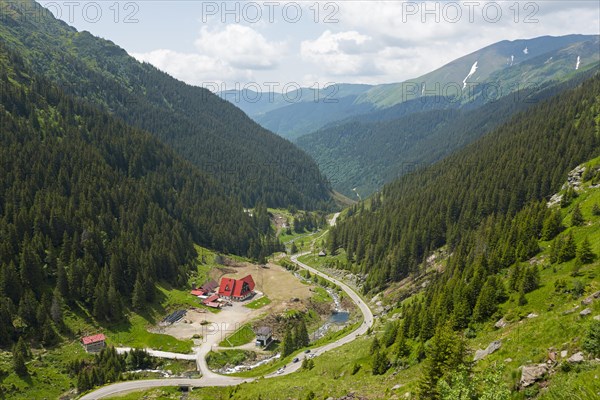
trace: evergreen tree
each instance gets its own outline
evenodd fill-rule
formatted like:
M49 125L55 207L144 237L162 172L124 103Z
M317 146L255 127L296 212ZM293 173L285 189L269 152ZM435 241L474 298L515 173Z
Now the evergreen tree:
M380 344L378 339L376 338L378 337L374 337L370 347L370 353L373 354L379 350L380 348Z
M24 357L19 353L14 353L13 351L13 368L16 374L21 377L24 377L28 375L28 371L27 366L26 366Z
M439 397L437 382L445 375L450 375L461 366L466 365L467 349L464 339L453 332L448 324L437 327L433 337L427 350L427 362L418 385L419 399L438 399Z
M289 325L286 329L283 340L282 351L282 357L286 357L294 352L294 339L292 335L291 328L290 330Z
M572 234L570 232L561 242L560 247L558 253L558 262L565 262L575 258L576 254L576 245Z
M410 353L410 349L407 343L402 329L400 329L399 328L397 337L395 341L396 346L396 354L397 358L401 359L407 357Z
M571 218L571 226L581 226L585 223L579 204L576 204L573 210L573 212Z
M295 254L298 253L298 248L295 242L296 241L292 242L291 246L290 251L291 254Z
M594 203L594 205L592 207L592 214L595 216L600 216L600 205L598 203Z
M528 302L526 298L525 293L523 289L522 288L519 292L518 304L519 306L523 306L527 304Z
M28 371L26 366L25 361L31 357L31 353L28 346L21 335L13 348L12 354L13 356L13 367L15 371L19 376L23 377L28 375Z
M496 312L498 306L498 302L496 290L495 285L495 277L489 277L480 292L477 302L473 311L473 316L476 321L483 321L488 318Z
M578 248L577 253L577 262L583 265L588 264L593 262L595 258L595 255L592 250L591 245L587 237L585 237L583 241Z
M389 361L386 356L385 352L377 350L373 353L372 360L372 371L373 375L383 375L388 370L389 366Z
M562 224L562 216L560 211L561 210L557 209L550 212L544 221L542 232L542 240L546 241L551 240L559 234L563 227Z
M538 288L540 279L539 269L536 264L526 269L523 278L521 285L523 293L528 293Z
M308 346L310 342L310 340L309 336L305 322L301 319L298 324L297 336L296 337L297 348L300 348Z
M138 274L137 278L136 278L133 290L132 297L132 306L135 311L140 311L144 308L146 300L145 288L140 275Z
M52 320L58 327L62 327L64 323L63 316L63 302L61 293L58 284L53 293L52 301L50 309L50 315Z

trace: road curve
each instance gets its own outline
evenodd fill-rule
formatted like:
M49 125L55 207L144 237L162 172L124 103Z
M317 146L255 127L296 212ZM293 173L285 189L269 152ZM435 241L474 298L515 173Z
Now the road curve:
M138 380L121 382L100 388L83 396L80 400L94 400L113 396L121 393L158 387L187 386L191 387L232 386L253 381L257 378L242 378L216 374L208 369L204 357L198 357L198 363L202 366L201 370L205 375L201 378L194 379L178 378L173 378L146 380ZM311 252L303 252L291 257L292 262L316 275L323 277L337 285L357 304L363 315L363 323L351 333L333 342L311 350L310 354L319 355L353 341L360 335L364 334L373 325L374 317L370 309L360 296L347 285L336 279L299 261L299 257L309 254ZM292 363L286 365L281 373L274 372L263 377L270 378L291 374L301 368L301 362ZM307 354L302 353L297 356L301 361Z

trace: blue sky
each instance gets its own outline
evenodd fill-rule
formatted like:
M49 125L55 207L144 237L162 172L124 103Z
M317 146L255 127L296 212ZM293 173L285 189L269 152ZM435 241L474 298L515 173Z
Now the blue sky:
M375 84L401 81L424 74L456 58L498 41L575 33L600 34L600 10L597 1L452 2L362 1L193 1L74 1L42 1L55 15L81 30L85 30L116 43L138 59L146 61L190 84L231 89L252 82L254 87L279 91L288 84L307 86L324 85L328 83L364 83Z

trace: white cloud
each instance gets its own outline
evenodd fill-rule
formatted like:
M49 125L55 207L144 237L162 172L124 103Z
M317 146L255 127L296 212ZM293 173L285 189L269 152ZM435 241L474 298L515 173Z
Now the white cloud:
M263 36L252 28L239 25L225 25L220 29L209 30L206 26L201 29L198 37L194 42L195 52L179 52L167 49L159 49L144 53L137 53L131 54L138 60L148 62L160 69L187 83L194 85L214 87L214 84L228 83L227 88L235 82L249 82L255 80L255 71L276 68L285 47L282 42L270 42Z
M277 66L280 57L285 48L283 43L277 42L270 42L263 36L252 28L246 26L230 24L232 25L227 25L221 30L210 30L207 26L201 29L200 36L195 42L195 46L200 53L211 56L223 61L236 68L249 69L271 69Z
M176 78L193 85L202 86L209 86L213 83L220 83L226 81L245 81L251 79L251 71L245 70L237 70L223 61L215 58L203 55L191 53L181 53L166 49L160 49L145 53L135 53L131 55L140 61L145 61L170 74Z
M303 5L304 18L298 23L292 24L281 20L281 6L276 14L276 22L269 23L263 19L258 24L242 25L227 24L215 19L201 25L195 37L174 38L181 52L166 50L154 50L137 56L189 83L196 84L207 81L225 81L229 86L235 82L277 82L281 83L299 81L310 86L311 82L385 83L396 82L418 77L462 56L499 41L532 38L545 35L557 36L574 33L599 34L600 11L592 1L555 2L545 1L536 3L539 9L525 8L526 2L520 2L519 21L515 23L514 2L477 2L473 21L469 20L468 8L462 3L462 16L454 23L444 19L443 10L438 23L434 14L423 13L423 3L387 1L336 2L337 8L334 17L340 21L334 24L314 23L312 3L308 6ZM501 4L503 17L495 23L490 22L492 7L484 19L483 10L486 4ZM418 4L420 9L413 15L407 15L407 4ZM533 11L538 23L524 23L524 18ZM453 2L428 2L427 7L442 7ZM327 14L321 7L320 21Z
M313 41L307 40L301 42L300 49L300 53L302 58L313 63L318 66L324 66L329 73L333 75L360 75L376 72L374 65L367 55L375 49L371 46L372 40L371 36L363 35L356 31L348 31L336 33L326 30L322 35Z

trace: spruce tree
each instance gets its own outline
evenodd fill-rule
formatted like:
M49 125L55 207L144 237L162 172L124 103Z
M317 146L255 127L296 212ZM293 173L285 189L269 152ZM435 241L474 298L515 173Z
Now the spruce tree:
M453 332L448 324L438 327L427 351L427 361L418 385L419 398L430 399L435 399L439 398L437 383L444 375L450 375L461 366L466 365L467 347L464 339Z
M577 262L583 265L588 264L593 262L595 258L595 254L592 252L591 245L587 237L585 237L583 241L578 248L577 253Z
M50 316L53 321L59 328L63 326L64 322L63 317L63 309L62 311L63 302L61 292L58 286L58 284L53 293L52 301L50 309Z
M581 226L584 224L584 220L579 204L576 204L573 210L573 212L571 218L571 226Z
M296 340L297 344L297 348L300 348L305 347L309 345L310 340L305 322L303 321L305 320L300 320L297 331L297 336Z
M558 262L565 262L575 258L576 254L576 245L572 234L570 233L567 237L562 240L559 250L558 255Z
M600 216L600 205L597 203L595 203L592 207L592 214L595 216Z
M12 355L13 353L13 367L15 371L19 376L23 377L28 375L28 371L26 366L25 361L31 357L31 353L27 344L21 335L13 348Z
M380 344L378 339L376 338L378 337L374 337L370 347L370 353L373 354L380 349Z
M138 273L134 286L132 296L132 306L134 310L139 311L143 309L145 305L146 297L144 285L139 274Z
M292 335L291 328L290 330L289 325L286 329L283 340L282 351L282 357L286 357L291 354L292 354L295 349L294 348L294 339Z

